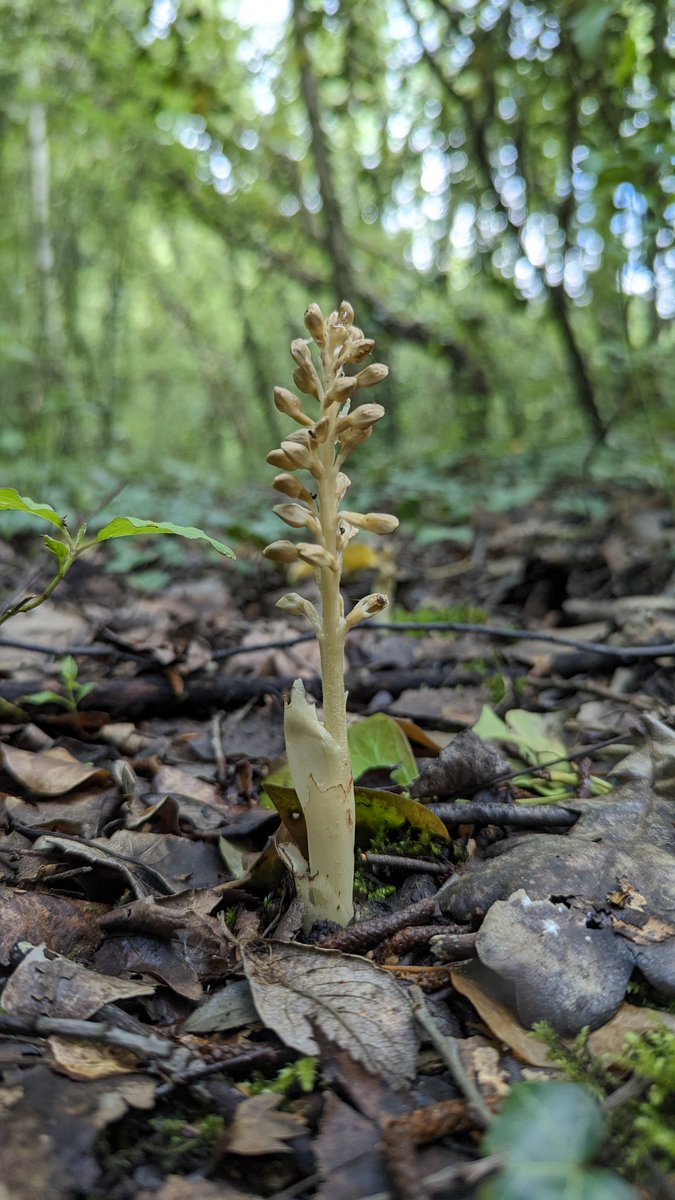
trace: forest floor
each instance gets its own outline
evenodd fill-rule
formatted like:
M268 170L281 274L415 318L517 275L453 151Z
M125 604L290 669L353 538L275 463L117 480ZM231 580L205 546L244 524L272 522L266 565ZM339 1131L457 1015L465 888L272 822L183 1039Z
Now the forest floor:
M273 607L288 586L278 570L244 544L237 563L218 562L189 546L182 567L144 561L142 572L110 573L103 562L79 561L51 602L4 625L0 642L1 877L0 1190L1 1200L245 1200L254 1197L325 1200L562 1197L571 1180L587 1200L675 1196L675 898L672 866L675 849L675 530L672 509L656 491L595 489L575 514L563 513L551 494L521 510L476 518L471 542L398 540L394 554L365 552L345 581L349 599L396 586L388 618L349 635L347 673L358 806L357 921L346 930L315 928L308 937L275 846L279 817L262 790L267 780L291 832L301 838L283 770L283 700L297 674L318 699L317 648L301 624ZM36 539L23 534L0 547L0 595L32 590ZM313 579L292 582L311 596Z

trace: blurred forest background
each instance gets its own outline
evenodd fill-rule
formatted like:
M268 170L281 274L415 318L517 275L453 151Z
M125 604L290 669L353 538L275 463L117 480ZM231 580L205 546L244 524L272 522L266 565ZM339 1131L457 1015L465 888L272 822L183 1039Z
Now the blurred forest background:
M128 485L118 509L224 529L258 506L272 475L264 459L287 425L272 405L272 387L291 384L290 339L303 333L302 311L313 300L329 311L346 297L392 375L380 393L388 416L359 462L359 496L371 489L379 504L397 492L399 516L453 524L476 503L496 507L526 499L557 477L564 498L585 478L675 486L675 171L672 93L675 8L663 0L268 0L0 0L0 77L0 359L2 364L1 481L39 499L91 511L121 484ZM275 517L260 514L260 536L280 536Z

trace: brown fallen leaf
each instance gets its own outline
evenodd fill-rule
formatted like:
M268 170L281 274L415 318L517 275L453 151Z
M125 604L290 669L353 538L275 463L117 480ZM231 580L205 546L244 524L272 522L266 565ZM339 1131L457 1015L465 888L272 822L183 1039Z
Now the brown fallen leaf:
M496 1039L510 1048L520 1060L534 1067L555 1067L547 1046L524 1028L508 1008L486 990L485 970L479 963L472 963L465 968L452 974L453 987L470 1001ZM675 1016L655 1009L639 1007L624 1002L614 1016L601 1027L591 1032L588 1041L588 1048L593 1055L607 1057L607 1062L620 1057L625 1051L625 1038L628 1033L641 1034L665 1026L675 1032Z
M313 1027L318 1027L333 1043L344 1049L376 1075L380 1075L394 1087L402 1087L416 1076L417 1032L408 995L389 974L363 958L295 943L269 943L248 945L242 952L244 968L250 984L255 1006L262 1020L288 1045L304 1054L316 1054L318 1049Z
M485 991L472 976L473 963L464 972L452 971L451 978L453 987L470 1001L482 1019L498 1041L508 1046L521 1061L536 1067L553 1067L547 1046L536 1038L524 1028L507 1007Z
M675 1015L650 1008L640 1007L624 1002L612 1019L603 1026L590 1034L588 1045L592 1054L599 1056L609 1056L609 1060L622 1056L625 1052L625 1036L629 1033L640 1035L664 1026L675 1033Z
M83 948L95 949L102 939L103 935L98 923L98 917L108 909L103 905L37 892L26 893L14 888L1 887L0 892L0 904L2 908L2 923L0 927L0 965L9 966L12 948L18 942L28 942L34 945L43 943L51 950L67 956L77 948L82 952Z
M69 960L45 951L44 945L31 950L13 972L5 986L2 996L2 1006L7 1013L28 1017L46 1016L87 1019L106 1004L142 995L152 995L156 986L146 983L133 983L97 973Z
M108 772L94 766L81 763L62 747L36 753L20 749L14 746L2 745L0 749L4 766L12 777L31 793L42 796L56 796L70 791L85 782L95 778L102 782L110 782L110 776Z
M73 1079L87 1080L100 1079L119 1074L128 1074L138 1070L139 1064L137 1059L130 1051L105 1045L99 1042L69 1037L51 1036L48 1041L52 1065L57 1072Z
M226 1134L226 1152L248 1156L268 1154L288 1153L291 1149L286 1143L306 1131L305 1121L295 1114L277 1111L282 1096L268 1093L249 1097L238 1105Z

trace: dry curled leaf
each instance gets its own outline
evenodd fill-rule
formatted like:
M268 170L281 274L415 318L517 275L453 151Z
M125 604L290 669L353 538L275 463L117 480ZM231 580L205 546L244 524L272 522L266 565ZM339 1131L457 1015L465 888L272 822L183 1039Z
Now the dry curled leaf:
M268 1154L288 1153L291 1149L286 1143L306 1131L305 1122L295 1114L277 1111L282 1096L264 1093L246 1099L237 1107L227 1133L227 1152L248 1156Z
M242 955L256 1008L262 1020L288 1045L304 1054L316 1054L318 1049L313 1028L318 1027L332 1042L349 1052L352 1057L395 1087L402 1087L416 1075L417 1034L408 997L403 989L386 973L363 958L294 943L272 943L249 945Z
M142 995L150 995L156 990L152 984L116 979L85 968L71 961L45 951L44 945L32 949L14 971L7 983L2 994L2 1005L5 1012L26 1017L48 1016L87 1019L106 1004Z
M31 793L42 796L54 796L61 795L95 778L102 781L110 778L108 772L90 765L80 763L63 747L35 753L12 746L4 745L0 749L5 768L12 777Z

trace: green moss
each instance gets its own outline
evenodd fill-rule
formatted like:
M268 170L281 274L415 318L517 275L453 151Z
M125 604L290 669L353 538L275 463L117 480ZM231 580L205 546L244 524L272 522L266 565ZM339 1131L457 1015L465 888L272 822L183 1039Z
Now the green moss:
M408 826L400 830L384 829L374 835L368 848L372 853L406 857L412 857L440 859L447 844L439 838L429 828L413 829Z
M383 884L379 881L375 880L370 874L362 870L356 869L354 879L354 891L356 898L362 901L371 900L384 900L396 892L396 886L392 884Z
M655 1160L664 1172L675 1170L675 1033L663 1027L639 1036L629 1033L626 1038L627 1050L622 1060L623 1066L645 1081L645 1092L629 1105L631 1120L627 1127L627 1162L637 1167L649 1157Z
M182 1173L204 1170L212 1160L214 1147L222 1135L225 1125L224 1118L218 1114L198 1114L177 1103L174 1096L171 1108L167 1105L166 1115L156 1115L148 1119L145 1115L133 1112L104 1130L96 1141L96 1152L103 1171L98 1186L90 1195L90 1200L102 1200L118 1192L131 1173L141 1166L154 1166L164 1173Z
M545 1043L554 1064L563 1070L568 1080L583 1085L599 1098L604 1099L606 1092L611 1089L612 1083L610 1075L598 1059L593 1056L589 1048L590 1028L585 1026L569 1046L548 1023L543 1021L535 1024L532 1029L533 1036Z
M397 623L418 623L443 622L463 624L485 624L489 618L489 614L483 609L463 602L448 607L422 606L412 612L398 605L393 608L391 615L391 621ZM412 631L411 636L416 637L424 636L424 630L418 634ZM454 636L453 631L448 631L447 636Z
M289 1098L294 1095L311 1093L316 1087L318 1071L318 1059L311 1056L305 1056L299 1058L294 1062L283 1067L272 1080L256 1078L245 1085L250 1094L272 1093L282 1095Z
M662 1027L640 1035L629 1033L625 1039L625 1052L607 1065L589 1051L589 1029L583 1029L571 1046L565 1044L552 1028L544 1022L533 1026L533 1034L547 1045L552 1059L564 1072L568 1079L583 1085L602 1100L630 1078L642 1085L639 1095L630 1097L610 1112L609 1146L613 1155L618 1153L624 1172L637 1182L641 1182L641 1168L649 1160L666 1173L675 1169L675 1031Z

